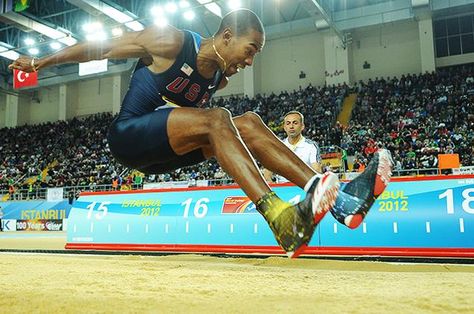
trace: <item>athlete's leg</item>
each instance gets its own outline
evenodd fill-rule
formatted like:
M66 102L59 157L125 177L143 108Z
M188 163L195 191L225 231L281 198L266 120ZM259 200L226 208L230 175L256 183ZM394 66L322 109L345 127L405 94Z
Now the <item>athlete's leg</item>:
M317 173L305 163L274 135L274 133L267 127L259 116L252 112L248 112L240 116L234 118L234 122L243 140L253 155L265 168L282 176L302 188L304 188L308 181Z
M265 181L249 151L243 142L232 120L230 112L224 108L207 109L185 108L176 108L169 115L167 126L167 130L170 146L177 155L183 155L200 148L209 147L222 167L239 185L253 202L256 202L266 194L270 192L270 188Z
M256 205L258 210L268 222L278 242L290 256L296 257L310 240L317 224L335 203L339 182L334 174L330 173L324 175L321 179L315 178L308 182L306 198L301 202L293 206L279 199L269 188L234 124L228 111L224 109L212 109L176 108L169 114L167 125L167 132L170 146L177 155L184 155L197 149L201 149L206 157L215 156L225 171L232 176L248 196Z
M315 172L305 164L271 132L258 115L252 112L248 112L238 117L234 118L234 122L238 129L245 143L249 148L252 153L266 168L283 176L302 188ZM374 157L370 164L362 174L341 189L337 196L336 205L330 210L334 217L340 222L351 228L355 228L359 226L365 217L378 196L382 193L387 186L390 180L393 162L391 160L390 154L387 150L381 149ZM325 215L321 215L320 220Z

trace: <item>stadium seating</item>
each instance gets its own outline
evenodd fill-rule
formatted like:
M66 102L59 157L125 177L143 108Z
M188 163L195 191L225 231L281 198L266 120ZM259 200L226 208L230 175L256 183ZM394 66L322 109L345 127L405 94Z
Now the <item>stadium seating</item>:
M458 153L464 166L474 165L474 69L473 65L439 70L435 73L405 75L399 78L378 78L358 83L351 87L346 85L317 87L311 85L292 91L259 95L253 98L243 97L233 97L212 100L211 106L220 106L229 109L235 116L251 110L257 112L278 136L283 137L282 116L290 110L298 110L305 115L305 136L314 140L322 147L340 147L356 157L356 164L367 163L378 146L388 147L392 151L396 164L396 169L431 169L437 167L437 154L442 153ZM115 179L119 186L131 186L137 174L115 162L108 149L106 139L107 127L114 117L109 113L101 113L80 119L1 129L0 134L0 152L3 157L0 166L0 190L6 191L13 188L28 189L33 196L36 188L60 186L82 186L91 190L100 185L111 185ZM208 179L225 179L226 175L215 161L211 160L202 164L165 174L147 176L144 182L174 181ZM357 101L348 127L344 127L335 120L349 91L357 93Z

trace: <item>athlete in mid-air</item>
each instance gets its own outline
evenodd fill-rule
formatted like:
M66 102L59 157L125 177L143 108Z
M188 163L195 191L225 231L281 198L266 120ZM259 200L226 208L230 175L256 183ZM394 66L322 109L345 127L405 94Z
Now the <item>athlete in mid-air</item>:
M241 9L231 12L224 17L217 32L210 38L204 38L196 33L168 26L164 27L150 26L142 31L126 33L120 38L99 42L83 42L42 58L21 57L11 64L10 68L28 72L37 71L53 65L103 59L140 58L131 80L129 89L124 98L119 115L110 126L108 140L111 153L120 163L147 173L162 173L201 162L214 156L225 171L236 181L267 221L281 247L292 257L298 256L309 242L318 223L336 202L339 186L338 178L334 173L318 174L303 162L268 129L257 114L250 112L233 118L228 110L221 108L204 109L206 105L216 90L226 87L229 78L241 69L252 65L256 54L261 51L265 43L264 27L258 17L250 10ZM365 198L358 198L357 192L354 196L369 207L377 195L373 193L375 186L388 184L390 168L386 150L374 157L370 171L364 174L371 180L360 181L356 188L364 192ZM286 178L306 191L306 198L295 206L280 199L270 188L259 171L254 158L258 160L265 168ZM355 211L348 212L348 219L365 214L360 207Z

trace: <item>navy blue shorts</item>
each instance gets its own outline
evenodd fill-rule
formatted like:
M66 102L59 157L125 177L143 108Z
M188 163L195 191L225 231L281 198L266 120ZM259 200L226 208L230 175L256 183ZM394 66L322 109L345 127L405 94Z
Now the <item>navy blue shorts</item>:
M182 155L177 155L170 146L167 131L167 121L170 113L174 108L158 109L152 112L137 116L124 118L119 116L113 121L109 129L108 140L110 150L115 159L125 166L136 169L147 174L156 174L165 173L183 167L197 164L205 160L204 156L201 149L195 150L189 153Z

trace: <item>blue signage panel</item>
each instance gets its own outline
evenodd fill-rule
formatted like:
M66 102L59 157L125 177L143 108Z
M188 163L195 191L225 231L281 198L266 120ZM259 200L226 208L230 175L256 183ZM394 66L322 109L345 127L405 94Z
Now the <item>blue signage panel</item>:
M144 191L137 193L83 194L74 204L68 219L68 248L143 248L152 249L154 245L161 250L178 246L203 248L235 247L249 253L248 248L273 247L277 244L266 222L240 189L233 187L178 190ZM474 249L474 177L438 177L433 180L396 181L392 183L376 202L363 223L359 228L352 230L340 224L329 214L320 223L309 245L315 248L333 247L358 248L419 248ZM304 193L300 188L286 185L273 188L283 200L295 203L304 197Z
M38 200L34 201L14 201L0 202L1 219L37 220L41 219L52 220L65 219L68 217L71 207L67 200L61 201L51 201Z
M448 179L443 180L392 182L387 189L377 200L363 224L355 230L350 230L341 225L336 224L330 219L325 219L318 230L321 240L321 245L327 246L398 247L451 248L474 248L474 178Z

